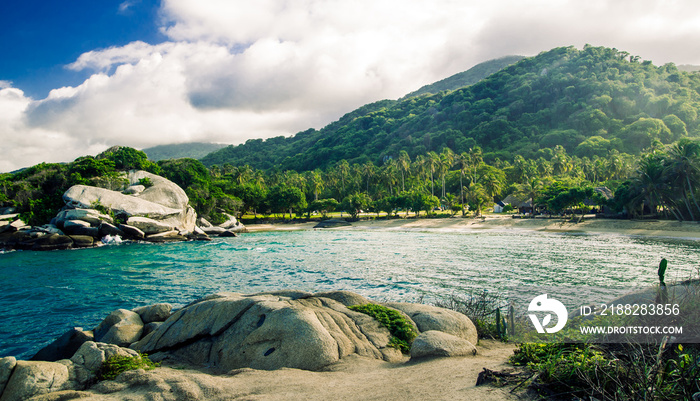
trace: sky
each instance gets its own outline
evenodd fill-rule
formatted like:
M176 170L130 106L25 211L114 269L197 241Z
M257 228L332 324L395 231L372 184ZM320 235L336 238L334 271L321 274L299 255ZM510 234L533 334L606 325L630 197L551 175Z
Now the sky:
M288 135L310 128L319 129L363 104L383 99L396 99L423 86L465 70L481 62L508 55L532 56L559 46L604 46L623 50L659 65L667 63L700 65L700 2L693 0L349 0L76 0L54 1L26 0L0 3L0 172L8 172L42 162L67 162L84 155L94 155L116 144L140 149L157 145L198 141L237 144L249 139Z

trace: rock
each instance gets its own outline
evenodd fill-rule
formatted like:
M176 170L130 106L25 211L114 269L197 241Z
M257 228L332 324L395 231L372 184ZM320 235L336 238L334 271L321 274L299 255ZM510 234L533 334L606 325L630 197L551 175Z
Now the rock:
M134 309L132 311L138 314L144 324L155 322L164 322L171 314L172 309L172 305L168 303L160 303L152 305L145 306Z
M23 220L19 219L12 221L12 223L10 223L10 227L16 231L18 231L29 227Z
M476 355L477 351L475 346L469 341L459 337L439 331L431 330L422 333L415 339L411 347L411 358L432 357L432 356L447 357L459 356Z
M346 306L361 305L366 304L371 302L365 298L358 294L348 291L331 291L329 292L322 292L313 294L314 297L322 297L332 299Z
M68 236L73 240L73 246L77 248L84 248L91 247L95 245L95 241L93 236L81 235L72 235Z
M88 341L83 344L73 356L70 360L90 372L95 373L99 370L103 362L114 356L122 356L126 357L133 356L137 356L138 352L130 349L117 346L113 344L109 344L98 342Z
M85 228L89 228L91 227L91 223L81 220L68 220L63 222L63 228L66 232L71 233L80 229Z
M435 330L454 335L468 341L473 344L477 344L478 336L475 326L468 317L463 314L447 309L423 304L405 303L385 303L384 306L390 307L406 313L415 323L420 332Z
M220 237L238 237L238 235L234 232L228 229L226 230L225 230L218 235Z
M16 365L0 399L2 401L21 401L26 400L31 397L51 392L69 389L71 385L68 369L65 365L54 362L26 361L17 361Z
M79 327L75 327L67 332L50 344L39 351L29 360L54 362L63 359L67 359L71 358L84 342L89 341L94 341L94 337L92 331L84 331Z
M213 235L218 235L227 231L226 229L219 227L202 227L201 229L208 235L212 236Z
M173 231L174 227L161 221L156 220L145 217L130 217L127 221L127 225L130 226L135 227L142 231L146 235L150 235L164 232Z
M166 206L133 196L102 188L80 185L75 185L67 190L63 195L63 199L67 206L73 210L86 209L96 202L98 202L103 206L110 209L116 214L123 213L129 216L154 216L158 218L165 218L171 216L180 214L181 210L171 208Z
M307 297L295 299L279 295L265 294L244 295L232 293L221 293L201 299L172 314L160 327L132 346L135 350L148 353L165 352L172 358L192 364L210 366L222 371L246 367L271 370L284 367L317 370L352 354L391 361L401 360L402 356L398 350L388 347L389 333L385 327L367 315L351 311L340 303L328 298Z
M213 225L207 220L201 217L199 217L196 222L198 227L204 228L213 227Z
M220 227L237 233L241 232L245 232L247 230L246 227L237 220L236 217L226 213L222 213L227 217L227 221L226 221L218 226Z
M186 241L188 238L182 235L176 230L170 230L172 231L163 232L146 236L145 240L152 242L159 242L180 241Z
M190 239L195 240L211 240L211 239L201 228L197 227L195 227L194 231L186 236Z
M40 250L44 251L70 249L73 245L73 240L69 236L54 234L49 234L31 241L31 250ZM21 245L29 245L29 243L24 243Z
M145 233L141 230L135 227L123 224L119 224L118 227L120 229L125 233L126 238L130 238L140 240L145 238Z
M116 236L125 237L126 235L124 231L110 223L103 222L99 225L98 229L99 233L99 238L101 238L109 235L112 236Z
M94 335L95 341L113 344L120 346L128 346L132 343L139 340L142 334L144 324L140 317L137 313L123 309L119 309L113 312L94 329Z
M351 224L345 220L343 219L327 219L329 220L324 220L315 225L314 228L330 228L344 226L351 226Z
M132 184L137 184L142 178L147 178L154 184L137 195L138 199L145 200L174 209L183 210L188 207L189 199L183 189L173 182L165 178L145 171L137 170L132 170L127 173L127 179Z
M129 187L123 191L123 194L131 195L135 195L139 194L145 190L145 186L137 184L129 186Z
M151 322L146 324L145 323L142 335L145 336L158 329L163 323L164 322Z
M2 395L5 387L16 365L16 359L10 356L8 357L0 358L0 398Z
M0 233L3 233L7 231L13 230L13 227L9 224L12 222L8 221L0 221Z
M92 226L97 226L104 221L112 223L112 218L109 216L89 207L89 204L87 207L64 210L58 213L56 217L56 225L60 227L64 226L65 222L73 220L78 220L88 222Z
M15 213L9 214L2 213L4 214L0 214L0 221L13 221L17 219L19 215L20 214Z
M34 227L34 230L40 231L44 232L48 234L54 234L65 235L63 231L61 230L56 226L52 224L46 224L38 227Z

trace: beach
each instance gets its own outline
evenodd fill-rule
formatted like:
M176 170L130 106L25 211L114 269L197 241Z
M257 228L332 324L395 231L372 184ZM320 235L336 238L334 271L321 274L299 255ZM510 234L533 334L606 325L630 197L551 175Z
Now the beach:
M700 225L696 222L681 222L670 220L636 220L606 219L589 216L579 223L553 218L513 218L509 215L503 216L490 215L482 218L464 218L460 217L446 218L418 218L380 219L362 220L355 222L350 226L343 226L329 229L338 230L375 230L398 231L417 231L455 233L466 233L482 230L504 231L513 230L590 234L602 234L695 239L700 239ZM303 230L312 230L317 222L258 224L247 224L248 232Z

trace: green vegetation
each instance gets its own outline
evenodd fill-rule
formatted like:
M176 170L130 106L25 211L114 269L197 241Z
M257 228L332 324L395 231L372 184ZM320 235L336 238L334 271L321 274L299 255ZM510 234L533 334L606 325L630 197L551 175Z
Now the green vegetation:
M368 161L381 166L387 158L397 159L402 149L412 158L449 147L456 155L478 146L484 150L484 161L494 166L496 159L512 161L517 154L530 160L551 159L559 145L570 155L582 158L607 157L610 151L636 155L654 143L669 144L687 135L698 136L700 123L698 119L700 75L680 71L672 64L657 67L615 49L587 46L582 51L571 47L557 48L534 57L521 60L474 84L463 88L393 101L387 100L365 105L320 130L307 130L289 138L280 137L264 140L250 140L243 145L224 148L202 159L205 165L248 165L254 168L305 171L333 166L344 160L362 165Z
M143 149L143 152L145 152L150 160L157 162L163 160L171 159L188 158L199 159L210 153L227 146L223 144L192 142L189 143L166 145L161 145Z
M118 190L124 183L118 171L136 167L160 174L184 188L197 214L217 224L227 219L226 214L260 216L273 214L280 218L317 214L326 217L334 210L359 218L361 211L396 216L482 215L497 201L512 195L520 200L506 209L530 205L540 212L573 216L579 221L591 210L635 218L659 218L700 221L700 141L696 138L700 133L700 74L680 71L670 64L658 68L618 50L587 46L582 50L561 47L517 62L466 88L365 105L322 129L302 132L290 138L250 140L245 144L216 151L200 161L190 158L149 161L144 152L122 147L111 148L97 157L84 157L66 165L41 164L17 173L0 175L0 203L17 207L31 224L44 224L63 206L59 196L72 184L96 185Z
M354 311L364 313L372 317L386 327L392 335L389 342L389 346L399 349L404 353L409 353L412 342L417 337L417 333L412 324L400 313L392 309L379 305L369 304L349 306L348 308Z
M511 363L517 366L523 366L533 373L530 386L546 397L556 396L564 399L589 396L598 399L623 400L690 400L694 394L700 390L700 349L695 345L686 346L679 344L661 348L657 345L645 344L613 344L601 345L552 343L548 344L534 343L522 344L511 359Z
M97 375L99 380L112 380L122 373L126 371L139 369L150 370L154 369L160 365L151 361L146 354L140 354L137 356L120 356L116 355L111 357L104 362L100 368Z

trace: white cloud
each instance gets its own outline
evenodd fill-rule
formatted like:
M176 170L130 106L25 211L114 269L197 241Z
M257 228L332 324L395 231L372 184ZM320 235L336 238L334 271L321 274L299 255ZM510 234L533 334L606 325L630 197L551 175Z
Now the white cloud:
M693 45L700 40L700 4L690 0L659 2L651 0L558 0L503 0L490 2L458 0L257 0L162 0L162 30L170 40L156 45L139 42L85 53L66 68L95 72L79 86L54 89L45 100L31 100L5 80L0 82L0 140L9 144L9 153L26 155L3 160L0 170L8 170L42 161L68 160L117 143L138 147L195 140L240 143L247 139L290 134L311 127L319 128L362 104L385 98L396 98L429 83L464 70L481 61L510 54L531 55L559 46L592 44L619 48L657 63L700 64L700 49ZM127 1L121 4L126 11L132 2ZM50 140L42 141L39 136L46 135Z

